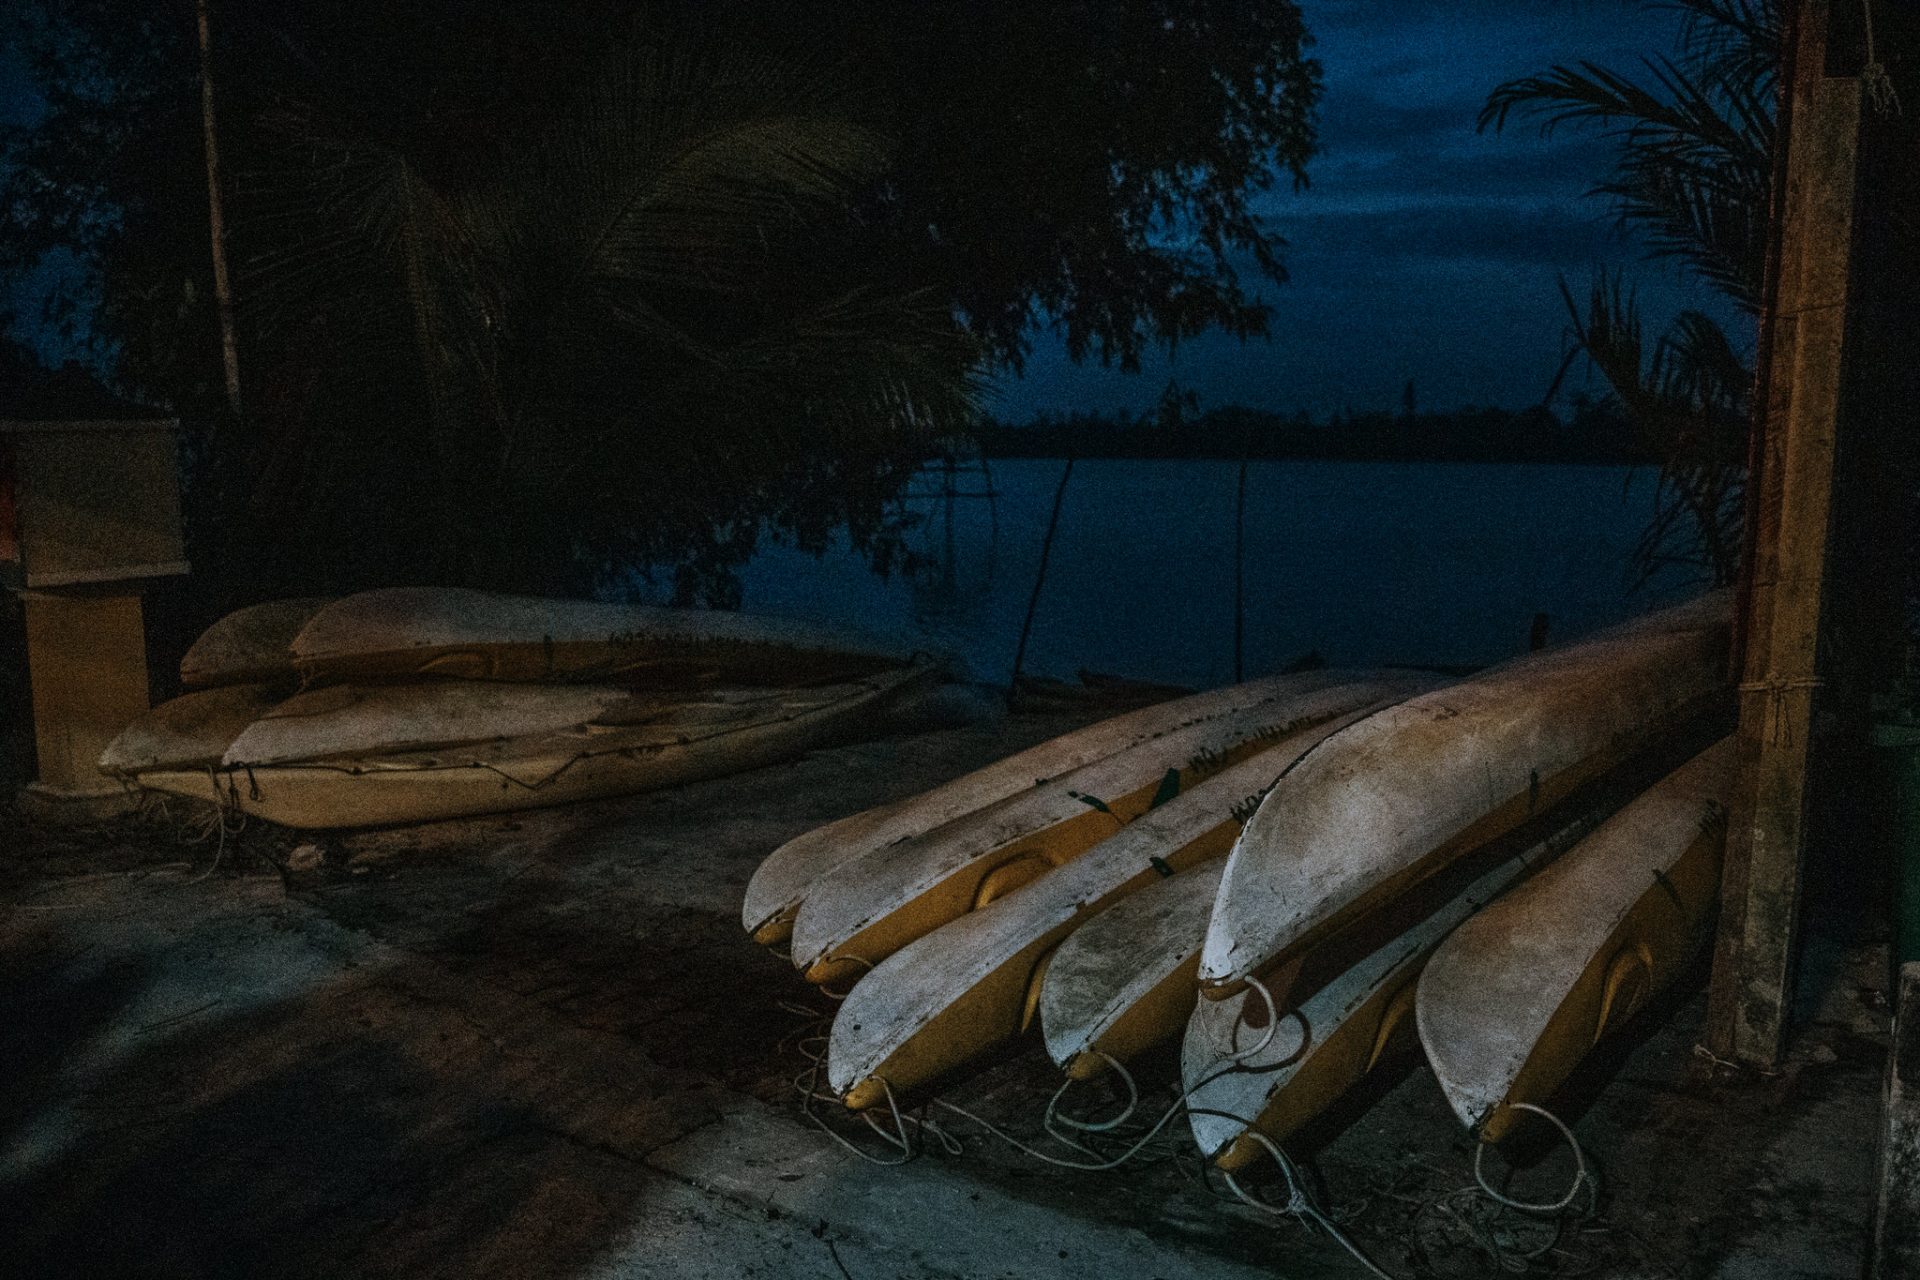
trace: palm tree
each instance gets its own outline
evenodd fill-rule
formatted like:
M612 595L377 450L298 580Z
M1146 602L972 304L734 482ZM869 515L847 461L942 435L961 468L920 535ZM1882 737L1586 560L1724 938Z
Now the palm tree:
M1672 261L1753 316L1761 309L1776 131L1774 110L1781 43L1781 0L1670 0L1652 7L1681 10L1683 18L1675 57L1647 59L1638 79L1586 62L1503 83L1492 91L1478 118L1479 129L1502 129L1514 115L1536 118L1544 135L1564 125L1600 129L1618 145L1615 169L1589 193L1611 202L1622 225L1640 232L1649 256ZM1753 376L1740 347L1709 314L1684 310L1649 348L1634 296L1617 275L1600 274L1582 307L1562 280L1572 339L1569 360L1586 356L1663 459L1656 516L1633 557L1640 581L1672 563L1697 565L1723 584L1738 572L1746 426Z
M676 594L726 601L731 571L770 526L813 546L844 522L871 545L885 545L889 494L931 438L971 418L975 351L948 309L865 271L853 198L886 161L889 139L850 110L833 68L746 54L695 36L634 27L606 43L583 73L570 57L566 80L513 72L515 31L481 28L428 58L417 84L394 83L392 52L354 67L349 45L276 32L284 83L257 104L266 144L252 159L237 220L246 318L274 374L246 482L255 516L336 545L347 526L374 519L412 563L362 566L360 572L527 587L585 586L611 565L676 563Z

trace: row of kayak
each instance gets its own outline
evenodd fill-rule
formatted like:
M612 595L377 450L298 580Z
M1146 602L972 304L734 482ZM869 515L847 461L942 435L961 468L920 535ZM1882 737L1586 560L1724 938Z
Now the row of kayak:
M1330 1104L1417 1034L1461 1119L1492 1141L1504 1135L1515 1104L1548 1098L1597 1040L1642 1004L1693 951L1715 897L1732 748L1719 743L1642 786L1644 770L1724 715L1729 602L1718 594L1456 682L1405 672L1318 672L1277 677L1148 707L1038 746L912 799L841 820L776 849L748 885L742 923L761 943L786 946L805 978L841 995L827 1048L826 1082L854 1110L936 1088L1037 1024L1048 1055L1071 1077L1091 1078L1178 1038L1194 1138L1222 1166L1237 1167L1261 1149L1249 1130L1279 1141Z
M211 626L182 659L182 681L190 691L154 708L125 729L103 754L101 770L141 788L211 801L297 828L338 828L415 822L560 804L671 785L765 765L830 741L875 731L940 677L937 667L850 634L783 620L727 613L523 598L459 589L392 589L331 600L282 600L242 610Z

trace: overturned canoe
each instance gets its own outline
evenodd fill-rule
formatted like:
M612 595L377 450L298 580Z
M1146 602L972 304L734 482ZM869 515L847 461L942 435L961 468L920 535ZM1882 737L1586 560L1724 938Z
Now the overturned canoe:
M932 666L918 666L854 682L799 690L714 690L677 704L646 723L611 726L584 725L560 732L435 750L205 770L141 772L135 779L143 787L211 801L288 826L319 829L390 825L551 806L659 788L759 767L835 741L882 730L893 712L938 677Z
M1072 1079L1089 1079L1107 1070L1111 1061L1124 1063L1183 1032L1198 999L1197 970L1206 927L1225 862L1216 859L1144 888L1070 935L1052 955L1041 985L1038 1011L1047 1053Z
M1315 945L1474 849L1512 830L1721 700L1725 692L1729 605L1724 592L1608 630L1558 651L1530 655L1369 717L1330 740L1269 795L1230 853L1198 971L1203 993L1217 999L1239 991L1249 977L1282 970Z
M338 600L315 613L291 642L295 667L309 678L352 679L423 675L510 681L604 680L675 687L706 683L790 686L856 678L905 665L910 655L853 632L791 620L727 612L513 596L456 588L396 588L365 592Z
M776 849L761 863L748 884L742 908L742 923L758 942L772 946L791 937L793 920L809 887L837 866L879 848L907 840L1026 792L1072 771L1168 733L1232 713L1275 692L1307 688L1298 675L1259 680L1163 702L1111 718L1044 742L915 796L846 817L796 837Z
M263 714L267 714L284 700L285 687L277 684L239 684L199 690L160 703L134 720L109 745L98 763L101 771L124 778L154 770L205 770L220 767L232 743Z
M1262 1149L1244 1134L1250 1127L1278 1143L1338 1099L1412 1036L1416 984L1422 965L1447 934L1535 866L1545 862L1592 827L1581 819L1525 851L1501 859L1411 927L1349 967L1297 1005L1281 1007L1277 1024L1270 1021L1267 1001L1252 987L1226 999L1197 1001L1182 1044L1181 1068L1192 1130L1203 1153L1224 1169L1237 1169L1258 1157Z
M1293 732L1363 707L1379 698L1377 682L1329 684L1326 674L1313 672L1230 714L1176 730L1074 771L1001 804L913 839L876 849L838 867L807 891L792 933L792 959L812 983L847 983L903 946L973 909L977 909L1081 854L1151 808L1224 767L1262 751Z
M218 620L197 638L180 661L181 683L191 689L252 682L291 681L294 672L292 646L295 636L319 610L331 602L330 597L304 597L265 602L238 610Z
M447 680L426 680L402 684L345 684L324 686L301 692L268 709L233 740L220 762L228 766L259 766L313 760L382 755L559 732L579 726L618 726L676 714L686 703L659 695L640 695L617 686L525 684Z
M1727 803L1734 776L1735 747L1729 740L1711 748L1637 798L1552 864L1489 905L1445 939L1419 981L1416 1003L1419 1036L1449 1101L1464 1123L1492 1142L1505 1136L1514 1102L1541 1103L1562 1084L1589 1049L1666 984L1697 949L1717 894Z
M1345 717L1294 733L1249 760L1225 769L1137 819L1081 856L1003 898L949 922L891 955L858 981L837 1012L828 1044L827 1081L852 1109L882 1101L881 1079L898 1095L920 1087L1018 1035L1031 1022L1041 971L1050 972L1048 952L1072 943L1077 925L1097 926L1112 903L1125 908L1135 890L1147 890L1195 863L1223 857L1238 827L1276 776L1342 723Z

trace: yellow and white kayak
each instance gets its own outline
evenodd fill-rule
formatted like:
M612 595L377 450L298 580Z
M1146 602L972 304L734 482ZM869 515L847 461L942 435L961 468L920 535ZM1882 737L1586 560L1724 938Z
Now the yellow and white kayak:
M1279 1143L1334 1102L1412 1037L1416 982L1423 964L1448 933L1534 867L1571 842L1579 832L1571 829L1525 852L1501 860L1430 914L1345 970L1295 1006L1280 1005L1275 1023L1267 1002L1255 987L1221 1000L1197 1000L1182 1046L1181 1071L1193 1134L1204 1155L1230 1171L1259 1158L1262 1148L1244 1135L1250 1127Z
M1197 973L1201 946L1225 861L1216 858L1141 889L1068 936L1053 953L1040 986L1038 1014L1048 1056L1073 1079L1090 1079L1108 1070L1110 1059L1124 1064L1150 1048L1181 1035L1198 1000Z
M1437 950L1419 981L1416 1004L1420 1040L1448 1099L1463 1122L1491 1142L1505 1136L1514 1102L1542 1103L1559 1087L1591 1048L1666 984L1698 947L1717 895L1726 809L1734 779L1735 747L1730 739L1709 749L1628 804L1565 855L1464 922Z
M98 763L102 772L123 778L154 770L203 770L220 767L234 741L261 716L269 713L286 698L285 684L231 684L190 692L153 707L130 723L109 745Z
M1043 971L1052 980L1048 956L1132 901L1131 894L1148 891L1195 863L1223 857L1241 823L1276 777L1350 716L1294 732L1249 760L1227 768L1140 817L1084 854L980 909L960 916L891 955L858 981L838 1010L828 1044L827 1076L830 1086L855 1110L883 1099L882 1079L898 1095L932 1081L1018 1035L1032 1021ZM1393 686L1381 685L1382 698L1394 696Z
M304 597L265 602L234 611L217 621L198 637L183 657L179 668L183 685L190 689L236 684L281 681L291 684L294 676L292 640L314 615L331 601L330 597Z
M763 861L748 884L742 908L742 925L760 943L773 946L791 937L793 921L809 888L839 865L878 849L917 837L1040 787L1073 771L1170 733L1233 713L1272 694L1309 687L1297 676L1284 676L1202 692L1134 710L1054 738L907 799L860 812L802 834L780 846ZM1345 676L1325 675L1328 682L1349 682L1362 677L1351 673Z
M1294 685L1277 684L1263 697L1227 715L1175 730L1028 790L1016 798L912 839L876 849L838 866L809 890L797 915L792 936L792 961L814 984L847 984L906 944L1077 857L1148 810L1225 767L1262 751L1296 731L1365 706L1379 698L1377 682L1330 684L1325 672L1293 677Z
M156 770L139 773L134 780L144 787L221 803L287 826L322 829L400 824L550 806L653 789L755 768L882 727L892 712L938 677L931 665L919 665L862 680L801 690L721 689L663 704L654 718L641 723L582 725L556 732L427 750L307 760L257 766L227 765L216 771Z
M542 735L584 726L614 727L676 714L687 704L671 695L641 694L612 685L560 685L427 679L407 683L327 685L297 693L263 712L234 739L219 763L231 767L256 767L321 759L354 758Z
M703 684L793 686L858 678L906 665L910 655L853 632L793 620L727 612L514 596L457 588L393 588L366 592L340 599L315 612L290 643L294 665L306 678L329 680L432 676L511 681L609 681L669 688Z
M1202 993L1218 999L1240 990L1251 976L1280 974L1311 947L1608 772L1663 734L1717 704L1726 694L1729 600L1716 593L1552 651L1528 656L1411 700L1354 725L1326 743L1270 793L1231 851L1213 912L1199 970Z

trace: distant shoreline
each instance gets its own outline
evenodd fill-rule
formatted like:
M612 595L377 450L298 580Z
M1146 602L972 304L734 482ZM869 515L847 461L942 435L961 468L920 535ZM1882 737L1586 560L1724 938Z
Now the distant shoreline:
M1648 466L1659 462L1618 408L1606 402L1581 402L1567 419L1542 406L1516 411L1493 408L1468 408L1448 413L1342 414L1324 421L1241 408L1224 408L1193 414L1167 413L1136 419L1090 415L1040 419L1020 426L989 421L973 433L980 452L985 458L1277 460L1425 463L1518 463L1609 466Z

